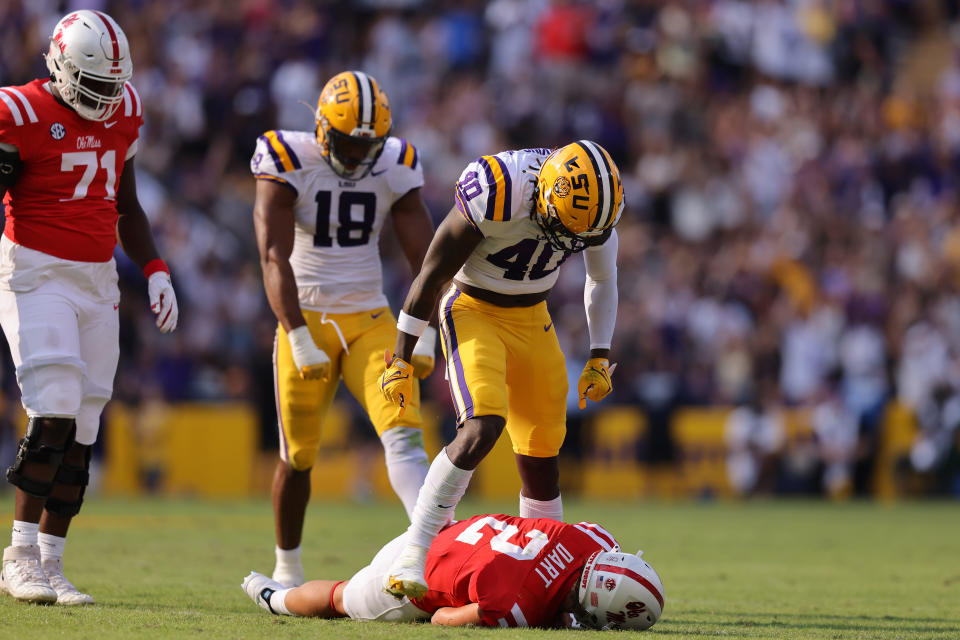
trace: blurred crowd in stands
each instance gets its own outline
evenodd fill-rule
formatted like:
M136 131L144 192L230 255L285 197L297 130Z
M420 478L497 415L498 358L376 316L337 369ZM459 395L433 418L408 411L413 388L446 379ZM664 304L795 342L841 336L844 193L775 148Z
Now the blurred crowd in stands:
M152 330L142 275L122 257L122 354L116 397L125 402L251 399L261 408L266 432L273 433L271 358L275 321L264 299L251 221L254 184L247 165L257 136L268 128L313 129L312 107L326 79L343 68L361 68L376 77L391 99L396 133L417 144L427 177L423 193L436 222L448 212L459 170L475 156L510 148L556 146L578 138L592 138L608 148L623 172L627 206L620 232L620 310L612 357L619 363L611 402L643 406L651 431L641 455L653 463L674 458L667 425L676 407L691 405L739 406L728 421L731 481L744 494L777 487L764 471L771 457L783 456L783 408L808 408L823 475L814 491L858 482L856 468L869 464L885 409L894 400L913 410L922 429L904 464L920 474L954 469L933 482L939 490L960 495L957 445L960 399L960 19L957 0L679 0L508 0L476 1L162 0L88 1L4 0L0 3L0 85L18 84L46 74L41 55L56 19L70 8L98 8L109 12L127 31L146 119L137 160L139 193L174 275L181 306L181 327L170 337ZM588 350L582 295L583 261L570 260L549 300L570 372L579 372ZM411 274L386 231L385 283L394 308L400 304ZM450 408L441 367L426 391L441 407Z

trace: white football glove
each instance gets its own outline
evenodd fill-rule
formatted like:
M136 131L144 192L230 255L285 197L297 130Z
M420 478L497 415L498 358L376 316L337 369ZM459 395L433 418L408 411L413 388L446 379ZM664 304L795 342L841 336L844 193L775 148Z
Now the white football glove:
M413 350L412 354L411 363L414 369L414 375L418 378L426 378L433 371L435 364L435 354L437 335L436 327L428 326L418 340Z
M178 320L178 304L170 276L166 271L156 271L148 278L148 293L151 311L157 316L156 325L162 334L171 332L176 328Z
M327 354L316 345L306 324L292 330L287 334L291 349L294 362L301 378L305 380L320 380L327 381L330 375L331 361Z

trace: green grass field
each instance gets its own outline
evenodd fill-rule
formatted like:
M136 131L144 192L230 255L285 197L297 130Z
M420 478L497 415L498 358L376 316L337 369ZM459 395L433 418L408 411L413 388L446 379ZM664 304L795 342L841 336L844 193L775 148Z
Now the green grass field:
M567 520L587 519L601 523L630 551L641 548L663 578L667 595L664 616L647 634L676 638L705 637L827 639L960 639L960 503L842 504L807 502L585 504L567 501ZM238 586L250 568L269 574L273 560L272 519L269 502L216 502L90 499L73 525L65 556L68 577L98 600L95 607L71 608L24 605L0 596L0 638L231 638L373 638L395 640L430 638L537 638L572 632L525 630L444 629L420 624L402 625L278 618L257 609ZM404 526L404 514L398 505L317 503L309 508L303 561L309 578L347 578ZM516 511L516 504L466 503L457 510L461 517L480 512ZM5 546L12 517L12 495L6 493L0 511L0 534Z

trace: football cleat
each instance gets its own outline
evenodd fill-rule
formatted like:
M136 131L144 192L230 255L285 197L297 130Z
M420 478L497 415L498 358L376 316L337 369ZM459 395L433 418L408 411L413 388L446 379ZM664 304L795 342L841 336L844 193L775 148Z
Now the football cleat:
M132 75L132 63L127 38L117 23L109 16L99 11L77 10L63 17L57 24L50 39L49 50L45 57L52 84L58 91L61 98L83 118L92 121L105 121L113 115L124 99L123 87Z
M94 604L94 599L90 595L80 592L63 574L62 558L47 558L41 560L41 567L50 584L57 593L56 604L68 606Z
M291 588L301 586L305 581L305 577L303 569L301 565L286 565L282 566L276 565L272 575L272 579L287 588Z
M428 549L415 545L407 544L402 553L395 559L385 577L383 588L385 592L397 598L407 597L412 600L424 596L428 589L425 577L425 568Z
M41 567L39 546L35 545L11 546L4 549L0 573L0 590L19 601L39 603L53 603L57 601L57 593L51 585Z
M328 81L321 92L316 113L316 133L322 156L338 176L351 180L358 180L366 176L374 166L381 153L392 126L391 110L388 99L375 79L361 71L346 71L338 74Z
M535 218L552 246L558 250L576 252L605 242L614 226L618 223L624 207L623 187L619 170L604 148L592 141L581 140L557 149L545 161L538 171Z
M279 615L270 605L270 599L275 592L286 588L283 585L262 574L252 571L245 578L241 586L250 598L260 607L274 615Z

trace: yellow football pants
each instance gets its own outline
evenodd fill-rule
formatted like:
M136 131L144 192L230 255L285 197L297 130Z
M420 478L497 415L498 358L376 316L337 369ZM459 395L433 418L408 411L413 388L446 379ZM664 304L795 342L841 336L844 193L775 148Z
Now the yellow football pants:
M557 456L565 435L567 380L565 361L545 301L530 307L504 308L476 299L452 286L442 298L439 311L442 340L451 392L459 423L476 416L497 415L504 418L515 453L537 457Z
M275 390L280 434L280 454L294 469L303 470L312 467L317 457L322 425L341 379L366 412L379 435L395 426L421 428L419 381L414 378L413 397L403 416L399 418L399 408L383 397L377 380L385 368L384 351L394 349L397 332L395 319L389 309L385 308L346 314L326 314L316 311L304 310L303 314L315 343L330 357L332 366L329 382L301 379L295 366L286 332L279 326L274 351Z

